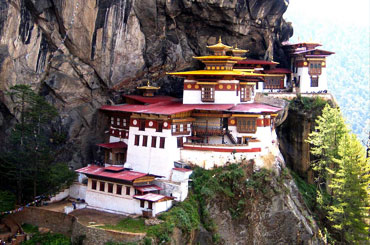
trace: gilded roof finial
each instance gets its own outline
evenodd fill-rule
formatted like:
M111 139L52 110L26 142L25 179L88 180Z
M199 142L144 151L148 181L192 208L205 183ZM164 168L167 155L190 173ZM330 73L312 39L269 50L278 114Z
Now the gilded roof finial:
M149 88L150 86L150 82L148 78L147 85Z
M222 43L221 36L219 36L219 38L218 43Z
M235 49L238 49L237 42L235 45Z

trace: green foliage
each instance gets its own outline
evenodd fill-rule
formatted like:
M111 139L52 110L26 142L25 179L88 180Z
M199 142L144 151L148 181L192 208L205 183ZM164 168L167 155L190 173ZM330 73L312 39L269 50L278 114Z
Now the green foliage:
M62 183L70 183L73 177L71 172L62 164L52 165L55 158L55 151L58 146L57 144L61 142L61 133L52 126L58 114L56 109L51 105L41 96L35 93L30 86L24 85L17 85L10 88L8 94L15 104L15 114L19 120L12 130L8 149L0 153L0 174L2 177L0 180L0 186L17 194L17 203L21 203L25 200L29 200L38 195L43 194L53 188Z
M14 209L15 203L15 195L12 193L8 191L1 191L0 189L0 212L6 211Z
M319 96L313 97L302 97L299 93L298 96L290 102L289 107L290 105L290 109L303 111L310 112L321 112L322 108L323 108L329 103L326 101Z
M365 219L369 219L370 201L369 189L370 183L370 160L365 158L365 150L357 139L355 135L345 135L341 141L338 150L338 158L336 162L338 165L338 169L334 174L330 186L332 189L335 200L329 208L328 217L331 222L333 222L333 228L337 230L341 235L341 242L348 241L346 242L357 243L364 240L370 241L369 240L368 232L370 227L365 221Z
M59 191L55 189L63 185L70 186L68 185L72 184L76 177L76 173L72 170L70 170L68 166L64 163L57 163L50 166L49 182L49 186L51 190L52 189Z
M102 228L126 231L136 233L143 233L147 231L144 221L146 221L142 218L136 219L129 218L128 218L121 220L118 224L114 225L107 225L100 227Z
M305 181L299 177L299 175L292 171L291 170L291 174L303 198L305 203L310 210L314 210L316 201L316 192L317 190L315 185L311 184L309 184Z
M321 183L329 178L328 173L329 169L335 169L334 159L338 158L338 146L340 141L347 132L348 134L348 130L342 117L339 108L332 108L327 104L322 111L322 115L317 118L316 122L317 126L316 126L314 131L310 134L307 140L311 145L310 153L318 158L311 163L312 168L316 173L316 177L315 181L320 189Z
M69 238L61 234L54 233L40 234L39 233L34 235L33 235L31 239L22 243L22 245L41 245L39 244L46 245L70 245L72 244Z
M25 233L38 233L38 227L30 224L25 223L25 224L22 225L22 228Z

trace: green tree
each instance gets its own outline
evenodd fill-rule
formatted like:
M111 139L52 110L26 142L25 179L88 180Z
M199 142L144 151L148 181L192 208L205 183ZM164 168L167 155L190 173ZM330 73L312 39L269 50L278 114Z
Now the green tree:
M0 173L3 177L1 183L2 186L8 186L12 187L16 186L17 202L21 203L24 198L28 199L32 196L34 197L41 193L39 189L43 191L48 190L45 188L54 187L55 181L51 179L51 166L54 159L54 148L56 147L53 143L54 133L52 129L52 122L56 119L58 114L55 108L51 105L47 103L43 97L37 94L27 85L17 85L10 88L8 94L16 106L15 109L15 115L19 119L12 131L8 149L0 154Z
M369 218L369 202L370 197L369 193L370 179L370 160L365 158L366 153L364 148L354 134L345 134L338 147L338 158L334 161L337 163L338 169L334 174L330 185L332 189L334 200L333 204L329 207L328 218L333 223L333 227L337 230L341 237L341 242L346 242L357 243L363 240L368 240L369 225L364 220Z
M322 191L321 186L329 180L328 169L335 169L334 159L338 159L338 146L340 142L344 135L348 133L348 130L341 114L339 108L333 108L328 104L326 104L321 114L316 121L317 126L316 126L314 131L308 136L307 142L311 144L310 153L317 158L313 161L311 163L312 168L315 173L315 182L319 190ZM318 198L320 198L320 193L318 193Z

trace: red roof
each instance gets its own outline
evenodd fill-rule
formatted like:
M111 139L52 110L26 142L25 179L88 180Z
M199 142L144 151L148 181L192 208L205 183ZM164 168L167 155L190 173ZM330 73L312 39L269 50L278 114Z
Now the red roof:
M245 60L238 61L236 65L234 66L237 66L237 64L243 64L260 65L275 65L280 63L272 61L260 60L247 59Z
M230 109L229 111L234 112L256 113L271 112L277 112L283 109L281 108L272 106L264 104L256 103L250 103L246 104L239 104Z
M135 186L134 188L142 192L146 192L155 191L162 190L162 188L156 185L146 185L144 186Z
M95 165L89 165L89 166L76 170L76 172L82 173L88 175L99 177L111 178L111 179L127 181L131 182L138 178L149 175L144 173L126 170L118 172L114 172L104 171L108 168Z
M310 50L307 50L297 51L292 54L300 54L312 52L319 51L320 53L320 55L329 55L334 54L334 52L318 49L308 49Z
M124 168L123 167L113 166L109 166L104 168L106 169L104 170L116 171L116 172L124 170Z
M264 71L265 73L270 74L289 74L293 72L289 69L285 68L274 68L276 69L266 70Z
M148 104L152 104L160 102L173 101L175 101L179 99L169 96L158 96L148 97L137 95L125 95L125 97L130 99L135 100L142 103Z
M170 197L158 194L150 193L143 195L138 195L132 196L137 199L144 200L148 201L155 202L159 201L165 198L170 199L175 199L172 197Z
M109 149L125 148L127 148L127 144L121 141L120 142L108 143L97 144L98 146Z
M193 171L191 169L179 168L174 168L172 169L177 171L184 172L188 172Z

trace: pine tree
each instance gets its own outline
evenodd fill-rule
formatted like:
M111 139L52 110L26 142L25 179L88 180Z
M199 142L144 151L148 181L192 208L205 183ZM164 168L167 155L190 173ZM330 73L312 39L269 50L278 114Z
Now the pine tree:
M348 131L343 118L339 109L340 108L333 108L327 103L322 112L322 115L317 118L316 122L317 126L316 126L314 131L308 136L307 142L311 144L310 152L318 159L311 162L311 166L315 173L315 182L317 186L320 191L323 184L329 181L329 175L330 169L335 169L334 159L338 158L338 146L340 141L343 137ZM318 198L321 199L320 194L322 193L318 193Z
M336 229L341 236L341 242L357 243L363 240L369 240L369 225L364 221L369 218L370 192L369 188L370 184L370 161L366 157L366 153L364 148L354 135L345 134L342 138L338 148L338 157L335 161L339 169L334 174L330 186L332 188L334 199L333 204L329 207L328 218L333 224L332 228Z

